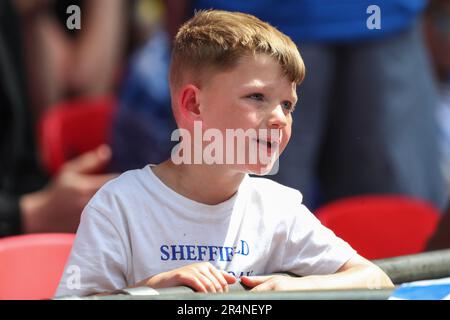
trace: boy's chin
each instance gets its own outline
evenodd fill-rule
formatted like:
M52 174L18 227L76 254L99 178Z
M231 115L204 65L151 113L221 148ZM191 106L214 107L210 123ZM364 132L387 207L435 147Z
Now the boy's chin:
M278 160L273 163L271 163L267 165L260 164L252 165L247 165L246 168L247 173L249 174L261 176L274 175L278 172Z

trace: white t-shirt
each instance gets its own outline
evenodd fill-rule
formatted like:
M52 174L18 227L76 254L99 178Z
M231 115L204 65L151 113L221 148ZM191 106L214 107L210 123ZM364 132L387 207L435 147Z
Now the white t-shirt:
M315 274L330 274L335 272L355 254L354 250L331 231L323 226L301 202L302 198L300 192L267 179L246 176L235 195L228 200L217 205L207 205L188 199L166 186L153 172L149 165L142 169L129 171L103 186L88 204L83 212L74 245L64 273L55 296L80 296L126 288L153 275L197 262L208 261L218 268L228 271L238 278L243 275L263 275L278 272L290 272L303 276ZM207 188L221 188L218 184Z

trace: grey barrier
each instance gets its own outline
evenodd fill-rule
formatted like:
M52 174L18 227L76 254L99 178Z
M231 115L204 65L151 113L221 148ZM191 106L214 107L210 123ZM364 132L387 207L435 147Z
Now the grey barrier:
M386 272L394 283L397 284L421 280L442 278L450 276L450 249L433 251L413 255L409 255L373 261L373 262Z
M310 291L284 291L262 292L250 292L239 282L231 285L228 293L218 294L206 294L196 293L188 287L179 287L159 289L144 287L120 290L111 295L83 297L65 297L61 299L105 300L159 300L163 299L172 300L284 300L384 300L388 298L394 290L390 289L372 289L332 290ZM396 285L407 282L422 280L450 277L450 249L442 250L372 261L377 265L384 270Z

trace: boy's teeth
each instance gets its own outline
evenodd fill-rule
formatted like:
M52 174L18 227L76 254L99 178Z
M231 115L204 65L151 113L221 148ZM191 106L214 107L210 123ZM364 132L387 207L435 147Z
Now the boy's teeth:
M265 144L267 147L271 148L272 146L272 142L263 140L257 139L257 142L260 143Z

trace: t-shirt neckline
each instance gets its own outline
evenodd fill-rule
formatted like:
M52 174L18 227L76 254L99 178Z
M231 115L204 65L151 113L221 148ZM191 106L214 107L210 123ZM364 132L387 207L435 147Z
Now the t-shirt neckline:
M249 176L246 174L237 191L232 197L218 204L212 205L199 202L186 197L180 194L168 186L153 172L152 167L155 165L148 165L145 171L147 172L153 186L158 188L161 192L163 194L170 196L172 205L178 205L190 211L194 211L201 215L205 214L205 217L212 219L217 218L219 219L231 214L233 208L245 190Z

